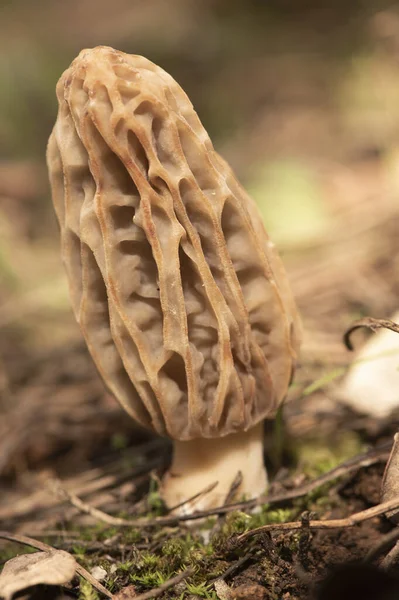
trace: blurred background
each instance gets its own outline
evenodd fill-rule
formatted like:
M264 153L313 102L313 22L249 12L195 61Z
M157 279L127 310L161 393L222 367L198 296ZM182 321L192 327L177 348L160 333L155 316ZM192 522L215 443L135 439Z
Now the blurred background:
M297 396L319 376L345 368L351 358L341 343L342 333L353 319L366 315L389 318L399 303L399 4L373 0L145 0L2 0L0 8L0 474L10 480L32 468L64 468L90 458L93 447L116 448L124 446L133 426L103 389L88 358L70 308L66 283L59 255L58 233L49 191L45 161L45 147L58 110L54 90L58 78L82 48L103 44L131 53L142 54L168 71L187 92L215 145L259 204L267 229L281 251L304 320L305 339L295 392Z

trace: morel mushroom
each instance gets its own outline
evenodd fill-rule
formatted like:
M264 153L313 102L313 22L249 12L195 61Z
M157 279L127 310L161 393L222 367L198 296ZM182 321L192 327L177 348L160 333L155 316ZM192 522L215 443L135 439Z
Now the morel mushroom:
M223 504L239 471L243 477L236 493L251 498L263 492L268 484L263 459L263 418L272 417L285 396L292 376L299 342L299 320L283 267L267 236L255 203L248 197L225 162L219 157L185 93L169 74L143 57L127 55L104 46L82 51L56 85L60 111L49 141L47 156L54 204L61 230L62 255L68 277L73 308L92 357L108 388L138 423L174 440L173 462L161 485L163 497L170 508L216 483L214 489L185 507L186 512Z

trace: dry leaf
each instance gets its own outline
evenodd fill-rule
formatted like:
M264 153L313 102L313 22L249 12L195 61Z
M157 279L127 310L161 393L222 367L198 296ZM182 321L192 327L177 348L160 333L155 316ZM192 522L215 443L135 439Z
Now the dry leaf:
M399 496L399 433L396 433L394 437L394 443L386 466L382 483L381 497L382 503L393 499ZM397 510L387 513L387 517L398 524L399 521L399 513Z
M130 600L135 598L138 594L134 585L128 585L128 586L119 591L115 596L114 595L115 600Z
M217 596L219 600L231 600L232 594L231 596L231 591L230 587L226 584L224 580L220 579L219 579L214 582L214 586Z
M96 580L101 582L102 581L107 577L107 572L103 567L99 566L94 566L90 571L92 575Z
M338 392L339 400L352 407L353 409L376 418L387 418L391 412L399 407L399 334L387 329L381 329L371 337L359 352ZM399 322L399 312L392 316L392 321Z
M61 585L67 583L74 577L77 565L75 559L67 552L60 550L56 550L51 552L38 552L31 554L24 554L16 557L6 562L0 576L0 596L6 600L11 600L14 594L29 587L40 584L57 585Z
M258 584L251 584L249 585L243 584L233 590L232 595L232 600L248 600L249 598L252 600L266 600L267 596L267 592L265 588Z

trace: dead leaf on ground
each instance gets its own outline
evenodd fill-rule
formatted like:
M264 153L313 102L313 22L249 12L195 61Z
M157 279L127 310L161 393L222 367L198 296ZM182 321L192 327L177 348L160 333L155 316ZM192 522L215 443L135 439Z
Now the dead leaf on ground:
M381 497L383 502L393 499L399 495L399 432L394 435L393 446L385 469L381 489ZM396 523L399 523L399 510L388 512L386 516Z
M246 600L250 598L253 600L266 600L267 594L266 590L262 585L256 584L248 585L244 584L234 589L232 593L232 600Z
M214 582L214 586L217 596L219 600L231 600L232 596L232 591L225 581L221 579L219 579Z
M60 550L56 550L51 552L38 552L31 554L24 554L16 557L6 562L0 576L0 597L6 600L11 600L14 594L29 587L40 584L55 585L62 585L67 583L74 577L77 565L75 559L67 552Z
M379 419L388 418L391 413L399 408L399 373L398 369L399 361L399 325L394 321L399 321L399 311L392 316L392 320L367 318L356 321L347 331L345 335L345 342L348 348L352 348L349 336L356 328L365 327L378 332L369 339L359 352L338 390L337 399L360 413Z
M119 591L114 597L115 600L129 600L133 599L138 595L136 589L137 588L133 585L129 585Z

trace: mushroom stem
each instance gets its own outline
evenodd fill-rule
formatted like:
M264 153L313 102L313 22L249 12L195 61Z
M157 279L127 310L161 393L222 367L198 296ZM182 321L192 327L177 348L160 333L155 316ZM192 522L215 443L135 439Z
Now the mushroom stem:
M174 440L174 449L172 465L162 480L161 495L169 508L177 507L174 512L185 514L216 507L224 504L235 481L240 471L242 479L233 496L244 496L248 499L255 498L265 491L267 484L267 477L263 457L263 423L260 423L246 432L241 432L218 438L196 439L188 441L180 441ZM216 486L209 491L209 487L217 482ZM190 502L184 502L191 498Z

